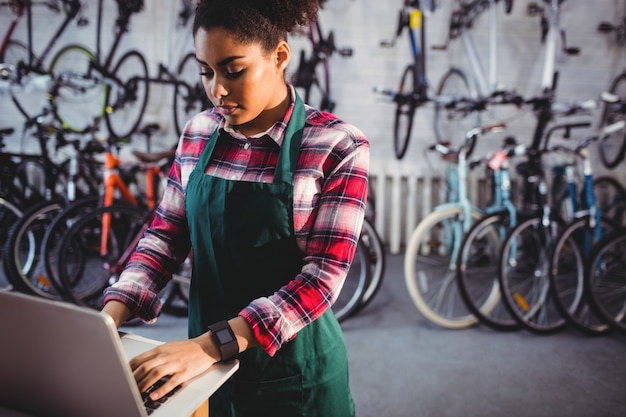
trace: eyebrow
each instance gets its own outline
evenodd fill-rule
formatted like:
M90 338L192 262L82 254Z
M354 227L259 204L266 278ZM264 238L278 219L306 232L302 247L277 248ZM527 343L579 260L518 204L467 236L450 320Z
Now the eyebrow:
M230 56L218 62L217 65L220 67L224 66L235 60L240 59L245 57L243 56ZM203 65L210 66L205 62L201 60L196 56L195 57L196 61L201 65Z

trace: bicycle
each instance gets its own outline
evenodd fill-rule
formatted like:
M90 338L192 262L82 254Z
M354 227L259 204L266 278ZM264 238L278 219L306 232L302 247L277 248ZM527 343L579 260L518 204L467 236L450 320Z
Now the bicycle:
M87 19L82 16L82 3L78 0L48 0L37 3L46 6L50 10L55 13L63 12L64 18L39 55L35 54L33 35L32 6L36 3L30 0L13 0L0 3L0 6L8 6L12 8L14 15L8 26L0 44L0 80L9 81L12 100L19 112L27 118L41 111L39 104L34 102L33 97L25 93L30 84L43 91L47 89L50 72L44 64L48 56L70 23L74 22L76 26L82 27L88 24ZM16 29L25 15L26 19L26 27L27 43L12 39Z
M94 147L82 146L79 138L71 140L65 137L66 132L61 129L57 129L50 125L44 124L39 121L37 125L37 137L41 145L44 163L48 157L45 146L48 139L53 136L57 142L57 147L68 145L73 148L69 161L69 172L63 171L55 165L52 171L48 168L46 175L57 175L62 171L67 180L64 193L51 194L47 193L43 199L36 203L31 203L21 216L9 229L2 252L2 258L3 268L8 279L15 289L48 298L61 299L61 295L53 285L48 274L43 272L42 259L42 239L47 227L51 220L65 205L83 195L98 193L98 186L92 183L93 178L83 177L88 173L95 174L93 166L88 169L78 169L78 163L79 159L82 165L95 163L90 155L98 151ZM91 185L92 188L82 189L81 184ZM49 182L46 190L51 191ZM86 180L78 182L79 177Z
M594 178L594 194L596 197L596 202L602 214L611 219L617 226L626 226L626 191L620 182L610 176L606 175Z
M318 20L309 24L306 30L306 35L311 47L311 52L309 57L307 57L304 49L300 50L299 62L297 67L291 78L292 84L303 92L302 96L305 103L315 106L321 110L333 113L336 104L331 92L330 75L330 66L329 61L335 52L342 57L348 57L352 55L352 49L345 47L338 48L335 44L334 34L331 30L325 38Z
M473 205L468 196L467 187L467 176L469 165L466 156L468 146L475 140L475 136L502 129L502 124L473 129L467 132L465 144L455 149L437 143L429 149L439 152L449 161L447 180L449 197L448 202L437 206L421 220L411 235L405 253L404 271L407 288L416 307L428 320L441 326L454 329L465 328L477 323L477 318L467 310L459 294L456 282L457 259L463 237L473 223L483 216L483 211Z
M499 258L499 284L504 303L512 316L524 327L538 334L550 334L565 328L566 321L556 304L554 289L550 284L551 268L558 268L557 264L551 264L551 260L555 259L555 246L567 223L560 215L561 211L557 207L559 202L550 202L548 184L544 175L543 155L565 148L560 147L548 148L548 143L553 132L557 130L565 130L564 138L569 138L572 129L587 127L589 123L571 123L552 127L547 133L543 145L538 148L529 148L528 161L518 167L518 171L524 176L526 185L524 195L525 209L530 215L512 229L503 242ZM564 242L571 246L573 241L562 241L556 252L567 250ZM572 194L567 197L575 200L578 195Z
M113 41L104 59L101 44L103 0L98 0L98 12L95 53L83 46L77 44L69 45L60 50L52 60L51 69L54 79L49 98L55 116L66 129L82 133L95 130L101 119L105 120L109 133L117 138L128 138L139 126L147 105L149 92L147 63L143 55L137 50L126 51L114 65L114 59L122 38L128 31L131 16L143 10L143 0L116 0L118 4L118 14Z
M588 296L584 293L585 269L584 265L589 256L593 246L617 226L612 220L602 215L601 211L596 203L593 170L588 148L592 143L598 140L598 136L593 136L585 139L572 149L562 146L555 149L570 153L581 160L583 179L580 202L576 200L577 190L573 181L569 182L570 193L573 206L573 219L561 233L556 242L550 266L550 285L554 292L557 307L568 322L576 328L588 334L596 335L601 334L609 330L609 326L595 314L588 301Z
M68 301L98 309L102 306L102 290L116 281L123 270L137 244L150 224L156 212L159 195L160 184L165 178L167 169L152 162L154 155L147 155L148 162L135 168L146 173L146 199L136 198L120 175L118 169L120 160L109 151L105 162L108 168L104 178L105 188L102 205L70 217L71 222L56 244L54 256L56 273L52 275L63 289L63 293ZM172 284L181 287L176 291L171 291L165 287L163 295L164 303L175 294L180 295L185 299L190 281L190 262L184 262L173 276ZM158 125L148 125L145 129L148 135L158 129ZM118 192L126 203L115 202L114 197ZM156 154L172 156L172 152ZM145 200L145 207L140 203Z
M585 290L588 295L591 306L600 317L614 329L626 335L626 281L623 274L626 269L623 255L626 248L626 229L622 228L603 238L596 244L590 256L586 267Z
M491 183L491 201L484 210L486 214L466 233L460 248L457 264L457 284L462 298L469 311L482 323L497 330L516 330L520 325L504 306L500 292L497 267L502 243L511 229L516 225L523 213L519 213L512 199L511 178L509 170L510 158L525 155L527 150L525 146L516 144L515 138L506 138L502 148L480 161L486 163Z
M463 68L456 66L451 67L443 76L436 90L436 95L440 97L469 98L478 104L461 109L453 107L441 102L436 102L434 110L434 130L437 141L453 143L463 137L464 132L481 124L481 112L486 110L488 104L498 103L501 97L508 96L514 93L502 90L497 79L497 39L498 13L497 6L500 0L457 0L458 8L452 12L449 26L448 37L443 45L434 45L433 49L441 51L446 50L450 42L457 38L461 39L465 55L469 60L471 72L467 72ZM470 31L478 17L487 10L489 14L489 42L488 74L486 75ZM507 14L511 13L513 6L513 0L504 0L504 7ZM471 147L467 155L473 151ZM505 102L504 104L516 104Z

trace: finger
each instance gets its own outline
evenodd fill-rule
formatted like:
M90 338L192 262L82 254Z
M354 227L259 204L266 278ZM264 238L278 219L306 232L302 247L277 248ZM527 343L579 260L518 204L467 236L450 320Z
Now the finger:
M173 376L167 376L162 378L157 381L157 385L163 380L165 379L165 381L162 385L158 386L154 389L150 390L149 395L151 400L155 401L160 399L172 393L176 390L182 385L179 377Z

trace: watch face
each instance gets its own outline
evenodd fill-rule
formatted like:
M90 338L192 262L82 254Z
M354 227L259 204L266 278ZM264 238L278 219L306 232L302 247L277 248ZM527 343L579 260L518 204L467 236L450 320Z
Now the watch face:
M218 340L219 340L220 344L226 344L231 342L234 340L231 333L229 329L222 329L215 332L214 333Z

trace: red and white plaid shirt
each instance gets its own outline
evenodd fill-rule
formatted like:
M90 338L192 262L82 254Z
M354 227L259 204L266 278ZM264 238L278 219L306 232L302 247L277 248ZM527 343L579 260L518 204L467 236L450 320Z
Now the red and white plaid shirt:
M273 294L254 300L238 314L249 323L261 347L272 356L283 343L293 338L299 330L326 312L340 292L356 248L364 215L368 185L369 143L360 130L330 114L306 106L306 120L299 157L294 177L294 225L296 241L305 256L303 270L288 283ZM122 301L138 316L147 321L154 320L162 309L158 294L187 255L190 249L184 198L188 180L208 139L217 128L225 129L231 136L221 134L205 173L216 177L253 182L271 182L285 131L294 107L294 91L291 87L292 102L284 118L263 134L248 138L229 128L220 114L209 110L194 117L186 126L179 144L166 188L154 220L117 283L106 290L105 302L112 300Z

